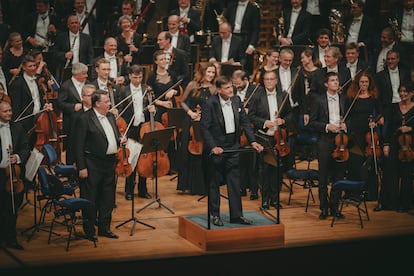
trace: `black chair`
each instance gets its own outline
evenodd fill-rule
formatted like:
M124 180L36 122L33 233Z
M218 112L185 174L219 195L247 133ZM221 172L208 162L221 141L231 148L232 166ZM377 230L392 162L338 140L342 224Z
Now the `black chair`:
M359 217L360 227L363 228L363 222L362 213L364 213L368 222L370 220L367 207L366 200L368 194L367 185L368 178L373 166L372 158L368 158L363 164L360 171L361 178L353 180L349 179L339 180L332 184L332 189L341 192L341 195L339 201L339 212L342 213L343 207L350 205L355 207L357 211ZM336 220L336 216L333 216L331 223L332 228Z
M49 233L48 244L50 244L52 235L54 228L56 222L67 228L68 234L66 245L66 251L70 250L69 249L70 243L72 239L72 235L74 235L76 239L78 236L75 228L78 223L78 219L82 217L77 217L77 213L86 208L93 206L95 204L91 201L83 198L67 197L64 193L64 184L54 175L48 173L44 167L40 167L38 170L38 175L39 181L43 187L49 187L51 197L53 202L54 208L54 215L50 227ZM97 243L93 240L95 248Z
M288 206L291 202L291 198L293 194L293 185L297 185L302 187L308 190L305 211L306 213L308 210L310 198L315 204L315 201L312 189L318 187L318 170L312 169L310 167L311 163L315 158L315 145L317 141L317 137L305 127L300 127L298 133L296 137L295 145L298 149L298 156L295 157L295 161L294 168L286 171L286 176L289 181L289 191ZM306 168L302 169L297 168L297 161L306 161L307 163ZM298 124L303 126L303 122L300 124Z

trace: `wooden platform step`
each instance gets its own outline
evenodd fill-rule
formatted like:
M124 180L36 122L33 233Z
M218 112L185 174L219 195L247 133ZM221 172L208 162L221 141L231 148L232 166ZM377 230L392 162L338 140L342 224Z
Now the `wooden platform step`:
M208 229L207 214L202 214L179 216L179 235L191 242L202 250L209 251L233 251L261 249L271 249L283 247L285 238L284 233L284 224L277 224L263 215L255 211L245 211L243 216L254 221L254 225L248 225L230 224L228 214L220 214L225 225L222 227L215 226L211 223L210 229Z

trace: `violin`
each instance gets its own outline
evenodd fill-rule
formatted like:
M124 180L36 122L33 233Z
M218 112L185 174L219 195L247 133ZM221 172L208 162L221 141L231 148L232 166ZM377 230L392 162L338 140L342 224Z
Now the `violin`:
M157 161L157 176L163 176L167 174L170 168L170 164L168 156L163 150L159 150L156 152L141 153L138 160L138 171L139 175L143 177L148 178L154 177L154 162ZM157 130L158 129L164 129L164 126L159 122L154 120L154 113L150 111L150 122L146 122L141 125L140 132L140 140L142 141L145 133ZM148 94L149 101L152 105L152 92L150 91Z
M24 183L21 177L21 171L20 167L17 163L13 164L12 165L10 161L12 153L12 147L10 144L7 150L9 158L9 165L6 169L6 173L7 179L5 188L7 192L11 192L12 194L17 193L21 193L24 189Z
M332 154L332 157L338 162L343 162L348 160L349 156L349 151L347 147L348 141L348 135L345 134L344 131L340 131L335 137L335 149ZM341 117L341 125L343 121Z
M365 155L368 157L373 155L375 159L381 156L381 150L379 142L379 137L378 133L373 130L373 127L370 126L370 130L365 136L365 140L367 144L366 148L365 149ZM369 118L369 122L371 126L373 119L372 114Z
M50 85L47 81L47 94L45 93L43 97L45 101L46 99L46 98L50 100L51 99L57 99L58 97L58 91L53 88L53 85ZM46 76L49 79L47 80L52 80L57 86L57 88L60 88L59 84L57 82L46 66L44 66L42 70L42 71Z
M117 158L116 175L120 176L121 175L127 177L131 175L132 173L132 167L130 163L128 162L130 154L130 153L129 149L124 145L122 145L118 148L117 153ZM118 117L116 122L117 124L118 129L121 135L124 135L127 129L127 124L123 118L122 117Z
M196 136L194 130L193 123L199 123L199 121L193 121L189 131L191 139L189 142L188 146L188 150L191 154L196 155L201 155L203 151L203 145L202 141L196 139ZM196 108L196 112L199 116L201 113L201 109L200 105L197 105Z
M274 134L274 139L276 140L275 147L277 149L278 153L281 157L287 156L290 152L290 146L287 142L287 133L286 129L279 126L278 127ZM286 103L288 98L289 98L289 95L287 94L284 99L279 110L276 114L276 118L279 118L280 115L282 110Z
M398 157L401 162L410 162L414 160L414 153L410 145L412 144L412 138L411 134L403 133L399 135L398 140L400 147L398 154ZM405 117L406 116L402 116L402 126L406 125Z

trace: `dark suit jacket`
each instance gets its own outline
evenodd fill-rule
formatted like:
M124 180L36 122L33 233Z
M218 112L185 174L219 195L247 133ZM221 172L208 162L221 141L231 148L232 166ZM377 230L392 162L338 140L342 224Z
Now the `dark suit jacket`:
M19 31L22 35L23 42L24 41L26 41L29 36L34 37L36 33L36 25L38 18L39 14L35 12L36 13L29 14L21 24L19 27ZM60 22L60 19L55 16L54 15L49 13L49 18L50 24L51 24L55 25L58 32L62 30ZM29 45L30 47L31 49L31 45Z
M264 127L265 121L270 119L270 115L268 99L266 90L262 87L260 87L251 100L249 106L249 111L248 116L251 122L254 126L255 131L261 130L265 132L269 129ZM286 103L281 111L281 118L285 120L285 124L281 127L285 127L292 123L294 119L289 102ZM276 94L278 108L280 109L284 98L288 96L286 92L277 91Z
M188 60L186 52L182 50L177 48L173 48L173 53L174 57L172 62L173 63L169 65L168 70L172 72L177 79L177 81L181 79L183 79L183 84L185 85L188 83L189 79L189 75Z
M30 154L30 150L28 142L28 138L25 132L25 131L20 123L16 123L10 122L10 128L12 140L12 145L13 153L18 154L20 158L21 162L20 166L22 179L23 179L25 170L25 165L28 159ZM0 180L0 189L5 189L5 181ZM3 159L2 152L0 149L0 161ZM0 146L1 144L1 139L0 137Z
M400 57L400 61L399 63L400 67L404 67L405 69L409 69L411 65L410 63L410 59L406 49L405 48L401 43L397 42L396 42L392 48L392 50L396 51L399 53ZM372 67L376 69L374 69L376 72L378 58L382 48L378 48L380 49L375 49L374 51L373 58L374 56Z
M202 136L204 149L208 154L215 146L222 147L225 141L225 134L226 136L224 118L218 94L210 97L208 100L202 103L202 112L200 124L200 131ZM236 143L230 148L237 149L240 147L239 138L242 132L244 128L249 144L255 141L254 135L250 127L250 123L244 109L241 101L239 97L236 96L231 98L231 99L235 122L235 127Z
M326 88L324 84L326 75L327 73L327 68L325 67L317 70L314 74L314 76L310 85L310 92L313 94L322 94L326 92ZM338 65L338 71L339 83L342 88L343 89L341 90L346 92L351 82L349 81L351 78L350 72L348 68L343 65L339 64ZM349 82L345 85L343 85L347 82Z
M33 113L33 104L31 104L32 98L30 89L23 76L21 76L15 80L10 88L9 93L11 99L13 114L13 121L19 116L26 107L30 104L30 105L22 115L21 117L28 115ZM33 116L21 121L22 125L26 132L34 127L34 123L36 122L37 116ZM45 103L43 99L43 93L40 87L38 85L40 100L40 105L41 105L40 109L42 109Z
M124 76L125 77L127 83L128 77L128 73L127 64L123 61L122 60L122 64L116 63L117 65L117 72L120 72L120 76ZM95 65L98 60L102 58L104 58L104 54L102 53L103 54L99 56L93 59L92 59L91 63L93 68L91 74L91 76L88 76L88 79L95 80L97 77L97 73L95 69Z
M364 14L363 18L362 19L360 30L358 35L357 42L364 42L369 52L371 50L373 46L374 37L377 33L377 32L374 21L372 18ZM349 30L351 26L353 20L353 16L348 16L350 17L345 18L344 22L345 26L345 33L346 37L349 35ZM346 42L346 38L345 39Z
M71 48L69 36L69 32L65 32L58 35L56 39L56 43L55 44L50 51L53 58L53 62L61 66L64 66L66 62L65 53L71 50ZM81 33L79 37L78 36L79 42L79 61L87 65L91 64L94 54L93 45L91 37L87 34ZM70 65L73 63L70 61Z
M102 160L106 158L106 152L108 144L104 130L93 108L84 113L80 115L79 119L77 120L78 124L78 129L76 137L76 162L78 170L81 170L87 168L86 161L87 156L91 156L98 159L102 159ZM115 117L112 113L108 112L107 117L113 129L116 140L119 141L119 134L117 126Z
M311 27L312 21L311 14L303 8L300 11L295 24L291 38L294 45L306 45L310 43L309 39L311 38ZM288 32L290 27L290 23L292 8L288 8L283 10L284 22L284 37L287 37Z
M228 57L229 60L232 59L236 62L240 62L243 66L245 64L244 49L240 38L232 34L231 38ZM222 54L222 42L223 42L220 36L215 36L213 39L212 44L209 51L209 59L213 57L218 61L221 62Z
M303 113L306 109L306 101L305 88L304 83L303 76L304 75L299 72L296 82L291 84L291 96L294 103L298 103L302 112ZM290 67L291 77L291 81L293 82L296 75L299 69L294 67ZM277 70L278 78L279 80L277 85L278 89L277 90L282 92L282 88L280 80L280 66Z
M190 40L188 35L184 35L180 33L179 32L177 42L177 46L176 48L180 49L186 52L188 60L190 60L191 56L191 45Z
M112 90L114 98L115 104L118 102L119 102L120 96L121 87L120 86L116 84L112 84ZM99 86L97 79L93 79L95 80L90 83L96 87L96 89L100 89Z
M387 110L386 107L392 104L392 96L393 94L389 70L390 69L386 68L385 69L375 74L374 79L379 92L379 96L378 98L381 104L382 104L383 110ZM399 73L400 83L404 83L402 82L409 80L409 73L406 69L399 67Z
M260 20L261 18L260 13L260 9L257 4L249 1L248 2L245 13L242 20L241 29L241 33L244 37L243 42L244 51L249 45L257 46L259 36L260 28ZM231 25L234 32L235 19L236 15L238 2L228 4L227 10L225 8L224 16Z

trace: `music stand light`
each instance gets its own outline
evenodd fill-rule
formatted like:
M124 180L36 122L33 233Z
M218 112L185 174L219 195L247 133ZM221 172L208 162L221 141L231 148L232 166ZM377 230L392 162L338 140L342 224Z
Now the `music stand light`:
M161 202L161 200L158 195L158 151L162 150L166 151L168 146L169 141L175 127L167 127L169 128L160 129L145 133L143 137L143 141L142 142L143 146L140 154L155 152L155 159L153 162L153 178L155 178L155 191L154 200L149 203L142 208L137 211L137 213L142 211L154 203L158 203L159 207L163 207L169 211L174 214L173 210Z

